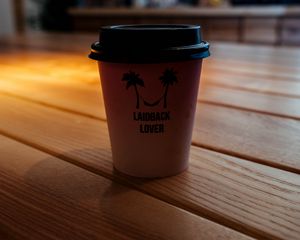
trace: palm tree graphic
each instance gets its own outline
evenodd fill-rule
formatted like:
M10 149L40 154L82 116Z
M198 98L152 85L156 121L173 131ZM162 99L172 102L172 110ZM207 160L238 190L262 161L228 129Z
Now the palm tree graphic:
M165 89L163 96L164 100L164 102L163 107L166 108L167 106L167 97L169 86L174 84L177 83L177 78L176 74L177 74L173 69L173 68L168 69L168 67L163 73L163 75L159 78Z
M130 72L123 74L123 76L122 81L126 81L127 82L126 87L127 90L130 86L134 86L135 91L136 95L136 108L139 109L140 103L139 99L140 97L139 95L137 86L145 87L144 86L144 82L142 78L140 78L139 74L136 73L132 71L128 71Z

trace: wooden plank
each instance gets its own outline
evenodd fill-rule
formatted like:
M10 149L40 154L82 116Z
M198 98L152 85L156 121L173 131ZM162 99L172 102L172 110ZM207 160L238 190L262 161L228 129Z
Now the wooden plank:
M25 29L26 22L25 17L25 10L24 5L25 5L23 0L13 0L12 3L13 8L13 12L15 27L16 31L20 34L24 33Z
M300 53L300 49L296 47L271 46L265 46L252 44L254 45L249 44L229 43L223 42L211 43L212 57L210 58L214 57L220 59L231 59L238 60L243 62L273 64L284 66L284 65L299 68L300 58L299 59Z
M102 177L70 164L50 155L0 135L0 177L1 181L0 198L0 239L7 239L147 239L193 239L197 238L214 239L251 239L244 235L182 210L137 191L106 179Z
M149 194L199 215L204 216L222 224L259 238L266 239L296 239L300 233L300 227L298 223L300 216L299 202L300 186L300 175L272 168L251 162L195 147L191 148L191 165L188 171L180 175L170 178L147 181L131 178L115 173L112 166L109 140L105 122L61 111L8 97L0 96L0 103L1 114L0 123L0 131L25 143L29 144L89 170L120 182L129 184ZM218 108L205 109L206 105L200 104L202 130L196 130L200 133L204 131L208 143L217 137L212 128L220 129L223 125L217 126L215 121L220 120L219 124L227 125L223 122L224 111L233 118L237 118L232 124L237 124L241 112L224 109L218 113ZM243 135L239 139L221 130L224 137L218 135L227 146L237 144L243 151L247 144L253 154L261 149L252 148L253 142L247 143L246 138L252 132L236 132ZM283 148L290 144L279 156L284 157L284 153L297 164L297 146L287 136L282 136L283 145L278 145ZM263 115L261 119L256 119L255 128L259 129L259 124L273 132L273 126L280 126L277 118L267 118ZM244 118L250 117L250 121L246 122L240 127L244 130L251 128L244 126L252 122L256 115L251 113L246 113ZM292 121L285 121L283 132L287 126L289 132L289 123L294 123L293 134L297 129L297 124ZM262 137L271 138L275 136L266 136L262 134L261 139L267 144L269 140ZM274 139L273 145L275 153L277 144ZM208 122L209 114L213 119ZM212 138L208 135L211 130ZM223 116L218 115L220 112Z
M41 54L24 54L21 58L25 57L31 60L23 61L17 61L12 58L6 59L6 64L0 63L0 78L3 79L26 81L44 82L55 83L58 85L66 84L71 87L78 82L81 84L86 83L90 85L98 86L99 80L96 63L76 54L67 57L63 54L51 54L47 57L47 53ZM245 74L238 70L218 69L216 70L210 63L205 63L204 65L202 77L202 82L207 83L217 84L221 86L246 90L291 96L291 97L300 96L300 81L294 78L294 76L298 76L297 72L283 71L284 73L289 72L289 77L285 78L281 76L267 76L261 75L256 72L251 71L251 66L245 66L249 74ZM3 54L3 58L7 57Z
M0 50L3 51L10 50L8 51L14 50L18 51L19 49L30 51L39 50L43 49L44 50L57 51L66 53L75 52L87 53L90 49L90 45L98 39L98 32L91 34L80 34L80 35L72 33L51 33L43 32L33 31L28 33L0 39Z
M196 116L195 126L197 130L193 138L193 143L200 146L255 161L287 170L296 172L300 172L300 163L296 160L300 158L299 152L292 149L300 148L297 136L294 132L300 127L300 123L290 120L265 116L261 114L233 109L229 109L203 104L199 104L198 110ZM97 87L73 84L72 87L64 87L48 84L47 81L39 85L31 82L23 82L26 84L17 84L12 81L0 81L1 92L6 91L10 94L16 94L26 99L30 99L46 105L72 112L83 114L92 118L105 119L105 113L102 101L102 96L98 97L98 92L101 96L101 91L97 91ZM255 108L257 112L269 112L273 115L281 115L285 117L291 116L294 119L298 119L299 115L298 107L299 99L283 99L279 97L263 96L258 97L253 94L244 94L235 92L233 96L228 91L226 97L226 91L220 88L214 98L219 105L230 105L240 108L251 109ZM213 102L207 92L207 88L204 84L201 101ZM261 144L261 139L267 140L263 146ZM275 105L282 100L286 100L280 105ZM260 134L257 134L257 129L261 129ZM253 152L253 148L261 150ZM222 102L222 95L226 98ZM243 142L243 149L239 144ZM223 128L226 123L228 128ZM273 127L276 131L270 130ZM273 101L267 105L268 101Z
M252 91L260 93L266 93L274 95L279 95L294 98L300 98L300 81L288 81L285 79L278 79L274 80L274 78L267 77L263 77L251 75L243 75L226 72L216 71L209 69L205 69L202 78L204 86L210 84L226 88L238 89L246 91Z
M83 71L89 72L90 68L86 68L88 62L95 62L87 57L89 49L88 47L84 51L77 53L70 51L71 52L63 51L57 52L53 51L43 50L28 51L25 49L20 50L12 49L6 49L6 51L1 52L2 57L0 60L0 64L10 66L17 65L17 69L24 70L26 67L37 72L56 74L56 70L54 67L59 69L57 72L60 72L72 69L80 73ZM300 72L300 61L290 59L290 61L284 59L273 57L276 56L276 51L273 55L267 55L263 60L258 60L253 57L239 56L227 56L223 53L217 53L212 49L212 56L204 60L206 68L225 70L233 72L236 70L237 73L241 72L250 73L257 73L258 76L263 75L261 76L289 77ZM66 67L63 70L62 66ZM256 71L252 72L254 68ZM250 69L251 71L246 71Z
M98 39L97 33L93 34L64 34L60 33L58 34L37 32L13 37L12 38L0 39L0 49L2 52L15 50L17 52L21 49L26 51L43 50L49 50L63 52L67 55L72 52L75 52L87 55L91 44ZM299 68L300 64L300 50L296 47L281 47L265 46L224 42L211 42L211 48L212 56L208 59L215 58L220 59L224 61L229 59L238 60L244 62L269 63L283 66L284 65ZM53 42L59 42L59 44L53 44Z
M224 106L232 108L232 107L244 110L248 110L261 113L282 117L300 120L300 98L295 98L270 94L264 94L255 92L251 92L237 89L233 89L221 87L219 86L209 85L207 86L203 86L200 89L199 98L201 102Z
M274 44L278 41L277 32L278 21L281 21L277 18L260 18L246 17L243 22L243 33L244 31L243 37L243 41L246 42L263 43Z
M279 67L275 65L270 64L256 63L255 62L249 63L244 63L236 60L212 58L206 61L205 67L209 69L221 71L230 72L234 75L247 75L261 77L259 76L283 80L287 79L288 80L300 81L300 69L283 66Z
M196 113L196 120L195 129L193 133L193 142L195 145L254 161L271 166L295 172L300 174L300 152L297 150L300 149L300 140L299 136L300 128L300 122L292 119L286 119L257 113L248 111L242 111L235 109L225 108L221 106L209 106L202 103L198 105L198 110Z
M28 53L23 52L18 55L11 54L5 55L6 63L0 61L0 88L2 92L16 95L45 104L75 112L80 112L86 115L99 118L105 118L102 99L96 63L90 61L77 54L74 54L68 57L60 53L53 53L49 54L44 52ZM221 71L217 71L207 68L205 63L201 80L202 92L199 97L202 101L245 109L249 109L270 114L299 119L298 108L300 93L300 82L296 81L277 80L275 81L271 78L235 74ZM264 93L268 93L268 95L258 94L255 92ZM255 91L254 93L244 92L242 91ZM16 56L20 56L20 59L15 60ZM279 96L270 96L270 94L275 95L281 95ZM236 90L225 89L223 88L230 88ZM287 98L280 97L285 95Z
M282 32L281 36L282 38L282 44L289 45L298 45L299 47L300 41L300 19L295 17L291 17L289 18L283 18L282 21Z
M9 51L8 53L1 53L0 63L2 77L10 74L21 75L17 78L24 78L35 75L39 75L43 78L53 80L53 78L59 77L61 81L73 82L77 80L79 75L81 82L93 83L98 82L97 71L95 71L96 66L96 62L87 58L87 53L83 54L73 53L40 52L42 51L28 53L27 51L13 52ZM255 59L251 62L247 62L228 58L224 59L213 55L212 57L205 60L204 63L203 74L209 76L215 73L224 74L225 77L231 73L231 77L248 77L252 80L256 78L259 80L261 79L290 81L294 81L299 82L300 78L300 68L289 66L287 63L283 65L273 64L274 61L256 62ZM221 79L223 78L221 74Z
M14 75L18 79L24 79L37 80L41 78L45 81L52 82L56 80L59 83L66 83L71 84L78 81L78 76L81 76L78 82L84 82L88 84L99 82L99 77L97 73L97 63L87 58L87 56L70 53L68 55L64 53L36 52L27 53L26 51L15 53L1 53L0 64L2 77Z
M236 69L243 68L247 67L253 70L256 70L268 72L270 74L279 74L283 72L299 73L300 69L299 64L296 60L291 59L292 62L288 61L284 63L278 60L276 50L273 54L273 56L271 55L266 56L264 60L257 60L254 58L239 56L243 59L240 59L236 56L230 56L226 58L225 54L220 54L212 55L211 57L207 58L205 62L214 64L215 65L219 63L222 67L223 65L229 68Z
M246 75L262 77L266 76L272 79L286 79L299 81L300 51L295 48L285 48L281 47L275 48L271 47L253 46L234 44L216 43L212 43L212 56L205 60L205 67L215 70L228 71L237 75ZM28 51L32 52L37 49L52 50L57 50L61 52L55 54L63 56L65 58L57 62L66 64L70 64L69 68L82 74L81 64L76 59L74 52L80 53L83 60L88 61L86 57L89 51L90 44L98 38L94 35L68 35L46 34L31 34L33 35L22 36L7 40L2 40L2 52L9 52L2 58L2 62L12 61L19 62L18 68L22 68L23 56L13 56L9 57L12 51L19 54L20 44L24 52ZM32 65L35 71L39 71L38 66L45 63L46 59L52 56L46 56L43 61L35 60L36 66ZM86 75L85 79L91 79L90 75L91 71L85 71ZM54 45L52 41L59 41L60 44ZM64 65L64 71L62 67L59 72L65 71L67 66ZM49 72L50 66L46 72ZM60 66L56 64L56 68ZM56 72L52 70L52 74Z
M206 23L207 33L206 35L203 34L204 37L211 40L228 41L238 41L239 35L239 21L241 21L237 18L228 18L224 18L206 19Z
M137 8L129 9L125 7L121 8L119 7L111 7L105 8L97 7L93 8L85 7L74 7L69 10L69 14L76 16L83 16L87 17L103 15L106 16L148 16L155 16L160 17L171 16L178 17L182 16L191 17L245 17L243 16L252 17L281 17L300 14L300 9L296 7L292 9L285 7L268 7L270 6L263 7L259 6L249 7L236 7L232 8L228 7L220 8L212 8L207 5L208 4L202 3L201 8L193 7L164 8L159 9L147 8Z
M252 82L250 77L242 77L230 78L230 75L226 76L220 80L222 74L218 73L212 73L211 78L205 77L209 74L204 75L201 81L201 90L198 97L200 101L225 106L249 110L294 119L300 119L299 107L300 101L300 92L297 88L300 84L292 82L291 84L281 81L264 80L260 81L255 78ZM10 73L4 74L5 70L0 73L0 92L16 96L46 105L96 118L105 119L106 117L103 105L103 100L101 86L98 80L98 74L95 73L97 80L93 83L85 84L85 80L81 82L68 83L68 80L64 81L63 76L58 82L50 78L32 72L29 76L25 74L14 74Z
M86 115L95 118L105 119L106 117L105 113L101 87L99 83L99 77L97 73L97 79L95 84L87 84L83 79L83 82L79 82L78 78L74 78L64 81L63 77L56 78L50 77L45 77L42 74L32 73L28 75L16 73L14 74L9 73L5 75L5 71L0 72L0 92L15 95L28 100L37 102L41 104L61 109ZM77 81L73 81L72 79L77 79ZM58 81L53 79L59 79Z

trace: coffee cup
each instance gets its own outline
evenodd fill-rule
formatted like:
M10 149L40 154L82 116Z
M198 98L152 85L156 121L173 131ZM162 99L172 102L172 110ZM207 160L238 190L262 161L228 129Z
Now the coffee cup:
M189 155L202 63L203 58L209 57L209 43L202 41L200 26L190 25L119 25L102 27L100 31L100 39L92 45L89 57L98 61L99 70L112 150L113 164L116 170L132 176L148 178L172 176L185 170L188 166Z

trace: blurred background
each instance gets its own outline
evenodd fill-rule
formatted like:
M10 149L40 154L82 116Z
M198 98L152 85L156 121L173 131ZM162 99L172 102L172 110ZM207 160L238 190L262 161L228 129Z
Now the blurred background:
M300 0L0 0L0 36L11 35L17 33L24 33L34 31L75 32L89 32L96 33L100 26L106 25L117 24L166 23L183 23L198 24L203 26L203 30L204 38L208 40L219 40L223 41L252 43L268 45L300 45Z

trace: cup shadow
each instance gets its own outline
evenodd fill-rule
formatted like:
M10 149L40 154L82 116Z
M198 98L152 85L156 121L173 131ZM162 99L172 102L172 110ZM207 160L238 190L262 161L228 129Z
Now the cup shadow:
M93 224L95 229L99 229L103 228L103 221L117 234L121 234L131 238L139 238L145 234L145 238L150 235L152 240L160 237L156 233L163 221L170 221L178 215L169 215L168 208L161 208L161 201L155 200L153 203L153 198L126 186L129 185L138 188L157 179L144 179L127 176L114 169L111 161L102 159L100 157L108 153L107 149L94 148L92 149L78 149L67 152L55 157L53 156L43 159L31 167L25 174L24 179L29 192L33 191L33 189L39 189L49 195L49 204L56 205L58 201L63 201L67 206L65 210L70 214L74 215L74 219L86 218L87 220L92 215ZM82 160L72 164L72 156L87 156ZM97 156L99 157L99 162L94 162ZM83 225L88 224L92 224L87 221ZM147 224L152 227L148 229ZM98 175L108 175L104 177ZM75 225L77 220L74 220Z

